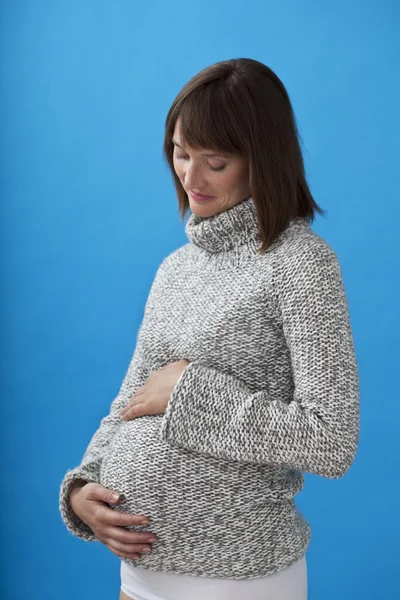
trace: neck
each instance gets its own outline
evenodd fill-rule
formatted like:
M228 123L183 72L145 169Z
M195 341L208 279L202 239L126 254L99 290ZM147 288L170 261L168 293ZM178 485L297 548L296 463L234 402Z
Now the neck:
M190 241L205 250L212 253L216 253L228 251L238 246L252 242L261 241L260 237L255 205L253 199L249 197L238 204L222 212L210 217L200 217L194 214L191 215L186 225L186 233Z

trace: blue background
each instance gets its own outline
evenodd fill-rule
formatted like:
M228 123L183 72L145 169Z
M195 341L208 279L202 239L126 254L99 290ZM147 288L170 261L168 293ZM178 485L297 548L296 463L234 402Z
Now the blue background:
M1 326L2 336L1 469L1 598L12 600L31 599L118 598L120 561L100 544L88 544L68 534L58 513L58 488L66 469L79 463L87 443L117 392L130 360L150 285L161 259L186 241L171 178L161 152L165 114L177 93L192 75L215 61L244 56L261 60L277 72L289 91L300 126L309 181L317 202L329 211L326 219L318 218L313 228L333 246L340 260L347 289L361 379L362 418L359 454L350 472L343 479L331 481L309 475L297 502L314 529L308 556L310 600L399 599L398 437L399 235L398 152L399 128L399 2L386 0L323 2L319 1L191 0L181 1L1 0Z

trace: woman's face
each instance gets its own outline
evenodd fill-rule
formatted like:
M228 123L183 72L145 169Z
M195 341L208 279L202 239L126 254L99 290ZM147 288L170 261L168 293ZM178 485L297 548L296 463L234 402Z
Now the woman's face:
M239 156L220 154L214 150L201 149L197 150L183 146L180 135L180 123L178 118L175 128L173 139L174 146L173 161L175 171L180 180L183 187L187 194L191 211L199 217L210 217L234 206L250 196L247 159ZM203 200L195 194L206 196Z

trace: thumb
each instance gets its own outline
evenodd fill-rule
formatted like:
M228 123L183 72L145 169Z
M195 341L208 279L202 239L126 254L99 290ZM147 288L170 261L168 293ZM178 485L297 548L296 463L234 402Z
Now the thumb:
M114 504L118 503L121 499L121 494L115 490L111 490L106 488L100 484L89 484L91 489L88 489L88 499L103 502L109 504Z
M105 501L111 504L116 504L121 501L121 496L119 492L114 490L106 490L107 500Z

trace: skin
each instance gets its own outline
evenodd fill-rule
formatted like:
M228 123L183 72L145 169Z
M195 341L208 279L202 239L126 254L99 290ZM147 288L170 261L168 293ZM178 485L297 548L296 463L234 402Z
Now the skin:
M190 364L188 361L183 359L169 364L154 373L149 377L144 385L137 390L128 404L121 412L122 418L127 421L140 416L160 414L164 413L167 407L170 396L177 382L186 366Z
M202 217L210 217L222 212L231 208L250 196L249 184L248 165L247 159L241 156L219 153L215 150L199 149L193 149L183 145L180 132L180 120L178 119L175 128L173 137L174 147L173 161L175 170L188 197L190 209L196 215ZM192 190L196 193L213 196L213 198L205 202L198 202L191 194Z
M120 595L120 600L135 600L135 599L127 595L123 592L121 590Z
M118 493L96 483L88 483L84 480L75 482L70 494L70 501L72 509L78 516L95 534L98 539L112 552L120 558L140 559L140 553L146 548L151 549L151 544L157 541L156 535L149 533L129 531L125 527L140 525L145 515L127 514L112 510L108 504L118 504L120 497ZM112 494L117 493L117 500L113 500ZM152 543L149 538L154 538Z
M190 209L195 215L202 217L210 217L229 209L249 197L248 163L244 157L226 154L207 149L194 149L183 145L180 133L180 122L178 118L174 132L174 168L188 197ZM99 484L79 480L74 483L70 495L71 507L76 514L114 554L121 558L139 559L144 548L151 550L151 544L158 539L151 533L141 533L127 530L126 526L139 525L146 515L136 515L120 513L110 508L108 504L116 504L121 500L117 490L110 490ZM151 375L143 386L137 390L121 413L122 419L126 421L146 415L162 414L166 410L170 396L183 371L191 363L183 359L165 366ZM191 192L213 196L205 202L196 201ZM132 600L121 591L120 600Z

